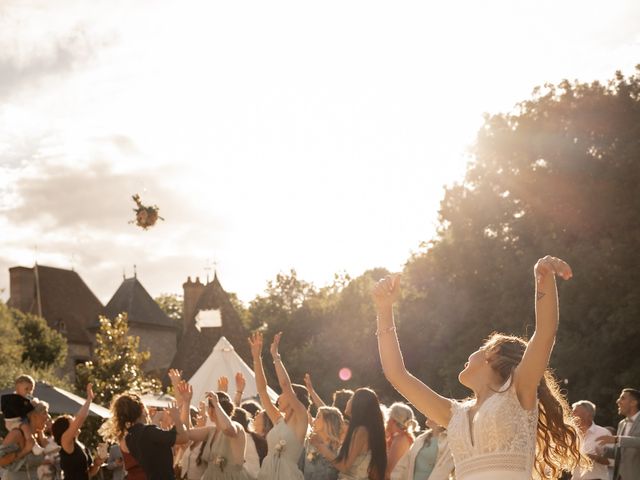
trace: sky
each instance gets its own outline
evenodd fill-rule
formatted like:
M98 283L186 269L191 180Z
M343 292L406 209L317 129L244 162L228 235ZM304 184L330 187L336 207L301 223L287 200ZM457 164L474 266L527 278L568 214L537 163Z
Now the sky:
M534 86L566 79L609 80L617 69L629 75L640 61L640 3L635 0L584 1L476 0L446 2L351 0L300 1L100 0L1 0L0 5L0 281L1 299L9 296L9 267L35 264L75 269L104 304L126 276L136 275L151 294L180 293L187 276L204 278L215 269L224 288L248 303L279 273L295 269L300 277L319 286L330 283L337 272L356 276L375 266L398 271L421 243L434 237L445 186L461 181L484 113L508 112L531 95ZM132 224L135 192L148 204L157 204L165 221L146 231Z

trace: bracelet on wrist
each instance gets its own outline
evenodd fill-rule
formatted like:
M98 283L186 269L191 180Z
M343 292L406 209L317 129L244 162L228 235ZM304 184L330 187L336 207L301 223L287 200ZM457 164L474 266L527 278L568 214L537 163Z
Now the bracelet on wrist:
M383 329L380 329L376 330L375 334L376 336L380 336L388 333L395 332L396 330L396 326L394 325L391 326Z

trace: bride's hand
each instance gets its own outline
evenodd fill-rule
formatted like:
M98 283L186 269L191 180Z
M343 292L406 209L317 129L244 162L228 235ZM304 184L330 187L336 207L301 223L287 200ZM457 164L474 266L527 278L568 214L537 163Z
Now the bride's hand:
M573 276L571 267L564 261L558 258L547 255L536 262L534 269L535 277L539 285L549 274L553 274L559 276L565 280L569 280Z
M391 274L380 280L374 286L372 294L376 307L379 310L391 307L398 299L400 292L400 274Z

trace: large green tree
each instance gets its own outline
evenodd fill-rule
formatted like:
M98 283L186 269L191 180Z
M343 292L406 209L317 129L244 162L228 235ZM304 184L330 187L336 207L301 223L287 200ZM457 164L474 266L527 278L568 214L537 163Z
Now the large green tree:
M8 388L13 386L15 378L21 374L29 374L35 378L63 388L70 388L68 379L60 376L56 371L56 364L43 362L36 365L31 360L39 358L35 350L28 350L39 343L37 339L32 342L29 338L25 339L18 325L17 318L23 319L25 316L18 311L9 307L2 302L0 302L0 347L0 357L3 363L0 369L0 388ZM66 342L61 349L66 352ZM38 317L32 317L39 320L43 320ZM45 328L45 337L48 332Z
M24 314L16 309L11 309L12 314L16 325L21 336L21 343L23 347L22 356L22 361L30 364L37 368L58 367L62 366L65 361L67 353L67 343L65 337L55 330L49 327L45 319L32 314Z
M640 237L640 81L637 75L626 78L620 74L607 84L568 82L541 87L512 113L488 116L479 133L465 181L447 190L441 206L439 235L408 262L405 275L406 293L398 311L404 322L400 332L411 365L424 377L448 393L465 394L455 382L455 374L482 338L495 329L530 336L534 325L532 266L537 258L549 253L566 259L574 268L574 280L560 285L561 325L551 364L567 385L570 399L588 398L600 405L603 422L612 423L615 396L621 387L635 383L640 374L640 359L631 353L639 346L640 284L640 258L635 253Z
M599 404L599 422L611 425L615 419L615 397L621 387L637 384L640 373L640 358L633 353L640 347L640 267L640 256L636 255L640 232L640 74L625 77L619 73L607 84L564 81L536 89L531 97L509 113L488 115L478 134L464 181L447 189L441 203L438 233L409 258L403 271L403 296L397 308L398 331L408 369L447 396L464 397L470 393L456 379L469 354L494 330L530 336L534 329L533 265L540 256L551 254L567 259L574 269L574 279L559 284L561 318L559 334L551 363L572 401L585 397ZM399 397L382 378L375 347L374 316L368 289L386 272L374 269L357 278L318 290L293 274L280 276L249 306L253 327L264 326L268 342L273 333L283 329L282 353L295 381L300 381L305 370L313 374L317 389L325 396L338 386L373 385L387 402ZM353 379L343 385L337 378L337 369L343 366L353 369Z
M96 336L96 347L93 360L77 366L76 371L76 380L78 392L84 392L88 383L92 383L97 403L108 406L115 395L130 390L140 392L157 391L161 388L157 380L146 377L142 369L142 365L149 357L149 351L139 352L139 337L129 335L127 316L124 312L112 320L105 317L100 317L100 328Z

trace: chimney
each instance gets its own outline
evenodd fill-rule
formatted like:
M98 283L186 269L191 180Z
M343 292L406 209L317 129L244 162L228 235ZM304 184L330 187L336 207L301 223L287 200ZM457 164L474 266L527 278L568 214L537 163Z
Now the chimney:
M197 312L195 312L196 305L205 287L200 281L199 277L196 277L196 281L194 283L189 276L187 280L183 285L183 326L185 333L190 323L191 325Z
M13 267L9 269L10 275L10 298L8 302L8 306L15 308L25 313L31 313L33 307L36 301L36 289L34 272L34 268L20 267Z

